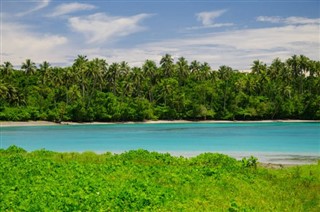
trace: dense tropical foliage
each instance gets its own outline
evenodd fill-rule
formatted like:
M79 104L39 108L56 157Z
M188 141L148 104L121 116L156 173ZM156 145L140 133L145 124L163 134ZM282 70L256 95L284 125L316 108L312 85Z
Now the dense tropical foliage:
M46 61L38 66L29 59L24 62L19 70L15 70L11 62L5 62L1 65L0 78L0 120L30 120L69 121L135 121L165 119L169 120L176 119L200 120L207 119L236 120L261 119L320 119L320 61L314 61L302 55L298 56L295 55L283 62L279 59L275 59L269 66L258 60L253 62L250 73L243 73L226 66L222 66L217 70L212 70L208 64L196 61L188 62L183 56L175 62L171 55L165 54L158 65L154 61L148 60L140 67L131 67L125 62L108 64L105 60L97 58L90 60L85 56L79 55L70 67L53 67Z
M59 153L43 150L39 150L29 153L18 147L12 146L5 150L0 148L0 211L311 211L319 211L320 207L320 164L300 166L280 169L267 169L260 166L253 157L239 161L224 155L219 154L205 153L193 158L173 157L168 154L163 154L141 150L131 151L117 155L106 153L99 155L92 152L76 153Z

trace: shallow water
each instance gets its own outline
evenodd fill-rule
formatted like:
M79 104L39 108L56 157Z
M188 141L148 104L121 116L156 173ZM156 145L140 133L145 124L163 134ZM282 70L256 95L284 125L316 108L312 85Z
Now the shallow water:
M140 148L152 151L168 152L174 155L194 156L204 152L218 152L227 154L237 158L252 155L258 157L260 162L285 163L309 163L314 161L319 158L320 142L320 123L287 123L281 122L279 123L198 123L142 124L81 125L65 126L17 127L2 127L0 133L1 147L6 148L11 145L16 145L30 151L43 148L55 151L79 151L112 152L117 153Z

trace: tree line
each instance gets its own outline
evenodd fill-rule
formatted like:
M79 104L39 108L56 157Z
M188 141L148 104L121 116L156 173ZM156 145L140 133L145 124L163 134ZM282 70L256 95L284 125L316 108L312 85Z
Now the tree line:
M20 69L15 69L10 62L5 62L1 65L0 74L0 120L20 121L25 120L45 120L58 122L65 121L137 121L162 119L169 120L185 119L190 120L250 120L273 119L320 119L320 61L314 61L303 55L294 55L283 62L278 58L274 59L270 66L259 60L252 61L251 72L244 73L224 65L213 71L207 62L201 63L195 60L189 63L183 56L174 61L172 55L166 54L161 59L159 64L151 60L146 60L141 67L130 67L126 61L108 64L106 60L97 58L90 60L85 56L79 54L71 66L63 67L53 67L46 61L38 66L29 59L23 62Z

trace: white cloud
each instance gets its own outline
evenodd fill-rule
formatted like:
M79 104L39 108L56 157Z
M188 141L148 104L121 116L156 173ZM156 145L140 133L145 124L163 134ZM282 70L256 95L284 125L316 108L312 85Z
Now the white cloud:
M68 39L65 37L60 35L44 34L33 33L33 28L28 28L25 24L21 24L12 22L10 23L7 22L2 24L2 57L3 61L9 61L16 65L20 65L25 59L29 58L38 63L45 61L45 60L55 62L65 62L64 56L62 47L67 44Z
M310 19L311 18L299 17L292 16L290 17L284 18L277 16L260 16L255 20L262 22L279 23L281 23L291 25L296 25L313 24L320 24L320 18Z
M268 28L234 30L226 32L214 33L207 34L200 36L167 40L149 43L130 49L95 49L96 53L99 52L99 55L106 56L107 61L118 62L123 60L128 61L130 65L141 65L147 59L152 59L158 62L164 54L168 53L176 57L183 56L190 61L195 60L202 62L208 62L214 69L218 69L222 65L227 65L240 70L248 70L254 60L259 59L265 62L270 63L274 59L278 57L285 60L295 54L302 54L314 60L319 60L319 50L320 46L318 41L318 27L314 25L300 25L298 26L288 26Z
M19 65L28 57L38 63L46 60L53 64L58 63L69 65L78 54L86 55L90 58L98 57L106 59L108 63L126 61L132 66L141 66L147 58L159 62L162 56L168 53L172 55L176 58L183 56L190 61L195 60L202 62L208 62L214 69L218 69L222 65L227 65L240 70L248 70L251 64L254 60L259 59L267 63L278 57L282 59L288 58L295 54L302 54L314 60L319 60L319 29L317 25L293 25L278 27L251 29L231 30L226 32L212 33L201 35L176 39L170 39L142 44L138 46L129 48L95 48L89 47L85 44L78 44L72 47L65 37L57 35L51 35L43 36L39 34L30 33L32 30L20 25L15 25L9 24L4 27L3 47L4 51L4 61L8 60ZM19 28L20 33L16 33Z
M40 0L36 1L37 3L37 5L30 9L24 12L18 14L17 16L22 16L35 12L44 8L48 6L51 0Z
M260 16L255 20L262 22L278 23L280 23L282 19L281 17L277 16Z
M93 5L89 4L78 3L74 2L76 3L68 3L62 4L56 7L53 12L48 16L53 17L73 13L78 11L91 10L97 8Z
M194 30L205 29L214 28L225 27L232 26L235 24L231 23L218 23L214 24L201 26L187 27L186 30Z
M214 23L214 19L215 19L220 16L228 10L217 10L215 11L205 12L201 12L196 14L198 20L201 21L204 26L212 25Z
M215 19L225 13L227 10L223 9L225 10L219 10L207 12L201 12L196 14L197 20L201 22L202 24L202 26L197 26L187 27L186 30L199 30L203 29L216 28L232 26L235 24L231 23L217 23L216 24Z
M143 20L151 15L149 14L139 14L134 16L124 17L113 16L109 16L103 13L98 13L84 17L73 17L69 18L69 23L72 29L77 32L84 34L87 39L87 43L101 43L113 39L126 36L146 29L138 24Z
M231 29L227 31L205 34L201 33L189 34L184 37L182 36L178 39L165 39L154 42L147 42L138 46L129 46L125 48L107 47L96 47L99 45L92 45L134 33L144 29L140 25L141 21L150 16L149 14L143 14L127 17L117 17L111 16L101 13L97 13L92 15L84 17L73 17L69 18L70 27L75 31L83 34L88 38L88 43L75 41L70 37L54 34L47 34L35 33L34 28L28 28L26 24L22 24L5 22L3 25L3 52L2 56L4 61L10 61L16 65L20 65L27 57L38 63L46 60L53 64L71 65L73 59L79 54L87 55L90 58L97 57L106 59L108 63L126 61L132 66L141 66L147 58L159 62L162 56L168 53L172 55L176 58L183 56L190 61L195 60L202 62L208 62L214 69L218 69L220 65L228 65L236 69L245 70L249 69L252 62L257 59L270 63L273 59L278 57L282 59L288 58L295 54L302 54L314 60L319 60L319 27L314 20L301 17L288 18L274 17L268 20L273 22L286 20L289 23L301 23L275 27L261 28ZM213 23L202 27L209 27L220 23ZM261 22L264 18L259 18Z

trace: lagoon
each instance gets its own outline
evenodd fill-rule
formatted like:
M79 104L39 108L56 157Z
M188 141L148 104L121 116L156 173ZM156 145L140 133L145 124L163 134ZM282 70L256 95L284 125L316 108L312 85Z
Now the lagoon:
M187 123L125 124L87 125L65 125L49 126L15 127L1 127L0 134L1 148L6 148L12 145L16 145L30 151L44 148L48 150L63 152L68 151L74 151L79 152L88 151L92 151L100 153L107 152L119 153L135 149L145 149L150 151L167 152L176 156L195 156L204 152L215 152L227 154L238 159L252 155L258 158L260 162L289 164L308 163L313 163L320 158L320 122L301 123L272 122L270 123Z

